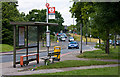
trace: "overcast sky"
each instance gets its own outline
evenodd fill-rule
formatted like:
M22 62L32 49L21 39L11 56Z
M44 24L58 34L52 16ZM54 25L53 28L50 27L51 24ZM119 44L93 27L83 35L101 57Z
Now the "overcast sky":
M63 25L68 25L68 26L72 24L73 24L73 17L72 19L71 17L71 13L69 11L70 8L68 7L72 6L73 2L70 2L70 0L47 0L47 1L50 5L50 7L55 7L55 10L61 13L63 18L64 18L64 22ZM38 10L45 9L46 8L45 3L46 5L46 0L18 0L18 6L19 4L18 10L21 12L26 12L24 13L28 14L30 10L35 9L40 9ZM75 25L77 23L75 22L74 22Z

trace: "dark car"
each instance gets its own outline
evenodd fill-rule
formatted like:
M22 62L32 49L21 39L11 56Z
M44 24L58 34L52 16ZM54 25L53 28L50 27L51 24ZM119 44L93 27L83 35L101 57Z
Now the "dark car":
M75 41L73 41L68 44L68 49L75 48L79 49L79 44Z

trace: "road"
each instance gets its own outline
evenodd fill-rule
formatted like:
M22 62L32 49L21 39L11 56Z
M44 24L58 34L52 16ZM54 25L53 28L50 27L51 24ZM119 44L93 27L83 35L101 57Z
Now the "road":
M74 54L74 51L80 51L80 49L69 49L67 48L68 44L68 41L64 42L61 42L62 45L66 45L66 48L65 49L61 49L61 55L66 53L73 52ZM13 55L2 55L2 57L0 55L0 58L2 58L2 60L0 63L8 62L12 62L13 60ZM94 45L85 45L85 43L83 43L83 50L85 50L90 49L94 47ZM47 52L41 52L39 53L40 57L42 57L47 56ZM20 56L22 55L26 55L24 54L17 54L16 57L16 61L20 61ZM32 51L37 49L31 48L30 50ZM36 56L31 56L28 58L32 58ZM21 50L19 51L23 51L25 50ZM51 52L53 52L52 50ZM79 43L79 45L80 45L80 44Z

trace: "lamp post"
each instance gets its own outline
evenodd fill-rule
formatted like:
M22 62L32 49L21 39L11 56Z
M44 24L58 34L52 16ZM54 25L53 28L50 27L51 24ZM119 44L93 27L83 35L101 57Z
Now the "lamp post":
M86 21L86 36L85 34L86 38L86 46L87 44L87 38L88 34L87 33L87 19ZM85 13L88 15L88 12Z
M90 25L90 43L91 41L91 36L92 38L91 31L91 21L89 25ZM89 16L89 22L91 18Z

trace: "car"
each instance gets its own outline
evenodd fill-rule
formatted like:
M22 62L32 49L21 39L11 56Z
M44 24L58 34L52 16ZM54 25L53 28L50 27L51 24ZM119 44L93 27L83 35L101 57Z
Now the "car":
M67 36L64 32L63 34L66 39L67 37Z
M79 49L79 44L75 41L73 41L68 44L68 49L74 48Z
M116 45L120 45L120 40L118 40L116 41ZM115 44L115 40L113 40L112 45L114 45Z
M75 38L71 37L69 38L69 42L74 41L74 39Z
M112 44L112 40L109 40L109 43Z
M67 39L63 36L60 36L60 41L65 41Z

